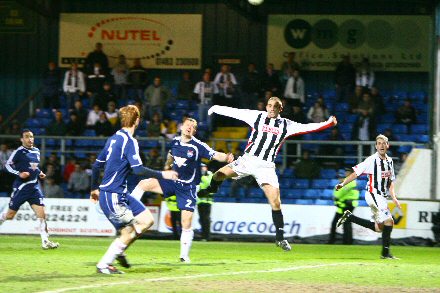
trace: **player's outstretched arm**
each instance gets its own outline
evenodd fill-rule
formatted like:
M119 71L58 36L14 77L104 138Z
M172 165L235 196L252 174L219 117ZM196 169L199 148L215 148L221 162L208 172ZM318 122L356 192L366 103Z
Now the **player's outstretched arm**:
M354 180L358 177L356 173L354 172L353 172L340 183L335 186L335 190L339 190L346 185Z
M215 105L208 110L208 115L212 115L214 113L225 116L229 117L246 122L248 125L252 126L260 113L262 113L260 111L245 109L239 109L231 107Z
M319 123L312 123L304 124L293 122L295 121L288 120L287 130L287 134L288 136L295 135L299 135L314 132L322 131L333 126L337 125L337 120L335 116L331 116L327 121Z
M234 157L232 153L228 153L216 152L213 157L213 159L217 161L222 162L230 163L234 161Z

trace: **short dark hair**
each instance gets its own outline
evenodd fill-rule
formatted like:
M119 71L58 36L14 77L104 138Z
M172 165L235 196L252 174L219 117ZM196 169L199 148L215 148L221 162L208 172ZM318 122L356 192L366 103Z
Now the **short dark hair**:
M29 128L25 128L21 130L21 137L23 137L23 134L27 132L32 132Z

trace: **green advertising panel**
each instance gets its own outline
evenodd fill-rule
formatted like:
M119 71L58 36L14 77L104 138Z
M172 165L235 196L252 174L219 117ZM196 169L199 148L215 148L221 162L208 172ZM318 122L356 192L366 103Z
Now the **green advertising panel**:
M432 21L429 16L387 15L294 15L270 15L268 23L268 49L267 56L268 62L273 63L278 70L289 52L296 52L296 61L300 63L302 70L320 70L325 71L334 70L343 55L350 55L352 62L356 64L363 58L368 57L375 71L429 72L430 65L432 42Z

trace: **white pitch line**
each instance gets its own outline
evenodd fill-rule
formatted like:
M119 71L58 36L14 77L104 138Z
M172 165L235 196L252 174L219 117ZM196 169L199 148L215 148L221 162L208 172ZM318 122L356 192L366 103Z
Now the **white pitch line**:
M192 279L212 277L241 275L257 273L269 273L280 272L293 271L305 269L310 269L326 267L346 265L366 265L361 263L335 263L331 264L313 265L306 266L302 266L282 268L278 268L266 270L242 271L235 272L215 273L192 275L182 276L168 277L152 278L131 280L108 283L97 284L66 288L44 291L36 292L39 293L58 293L70 291L107 287L122 285L127 285L137 283L161 282L166 281L172 281L188 279Z

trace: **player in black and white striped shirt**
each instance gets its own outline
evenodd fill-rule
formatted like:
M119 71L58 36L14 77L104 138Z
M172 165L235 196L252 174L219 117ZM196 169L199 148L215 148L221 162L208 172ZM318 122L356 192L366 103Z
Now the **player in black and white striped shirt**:
M284 221L281 209L280 192L279 187L278 178L275 172L275 165L274 160L283 142L288 136L299 135L323 130L337 124L336 118L332 116L325 122L320 123L300 124L285 118L281 118L279 114L282 110L282 104L280 99L276 97L271 97L268 101L266 108L267 112L253 110L232 108L223 106L214 106L209 109L208 114L214 113L234 118L245 122L253 128L243 155L233 162L221 168L214 174L210 186L203 192L208 193L215 193L223 180L230 178L238 179L247 176L253 176L262 189L272 208L272 216L276 230L276 244L286 251L290 251L291 248L287 240L284 239Z
M355 179L359 176L365 174L369 177L367 182L365 200L370 207L373 215L374 222L354 216L350 211L345 211L343 215L336 225L339 226L345 222L349 221L377 232L382 232L382 237L383 245L381 258L386 259L396 259L390 252L390 243L391 233L394 223L392 216L387 203L387 199L390 195L396 206L400 209L400 204L396 197L394 189L394 184L395 176L392 158L387 156L387 152L389 148L388 137L379 134L376 138L376 153L367 158L361 163L353 167L354 172L347 177L339 184L334 188L338 190Z

